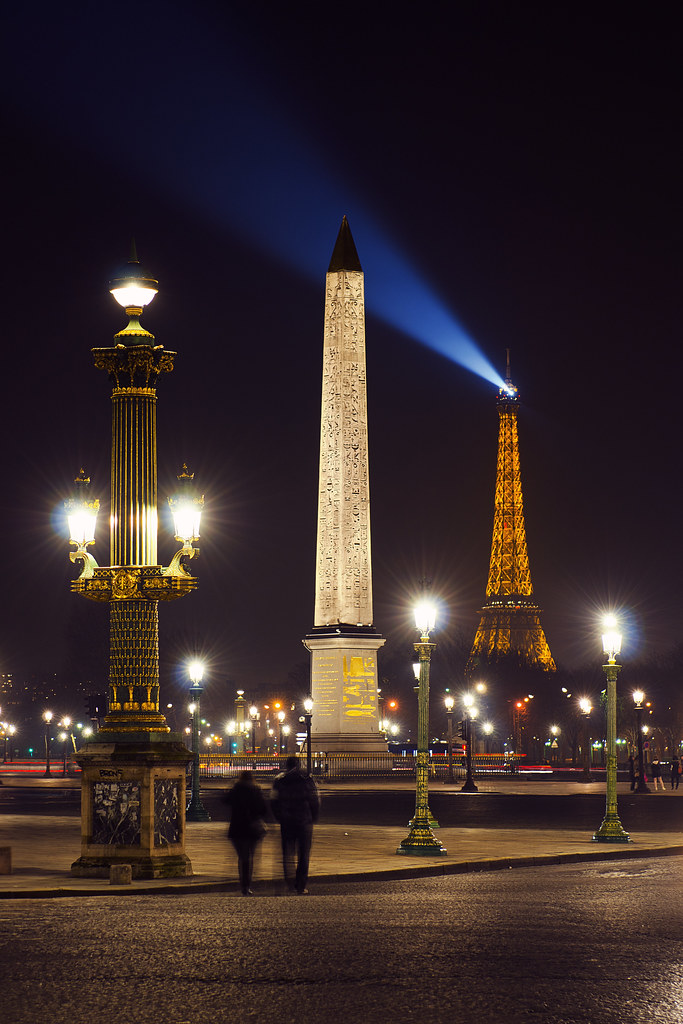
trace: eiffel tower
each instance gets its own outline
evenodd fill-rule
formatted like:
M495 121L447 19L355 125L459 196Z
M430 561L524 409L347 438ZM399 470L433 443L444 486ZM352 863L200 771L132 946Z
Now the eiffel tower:
M504 661L555 672L555 664L540 621L541 610L534 600L529 565L524 519L517 425L519 390L511 383L508 349L505 385L499 391L497 402L499 421L498 453L493 532L486 600L480 612L481 618L466 668L468 679L483 665Z

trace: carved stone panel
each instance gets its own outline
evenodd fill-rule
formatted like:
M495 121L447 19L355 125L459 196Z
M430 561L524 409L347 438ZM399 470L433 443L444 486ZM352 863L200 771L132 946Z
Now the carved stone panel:
M110 781L97 781L92 784L93 824L92 843L97 844L132 846L140 844L140 786L138 782L117 779Z
M181 823L179 793L179 784L177 779L154 779L154 847L175 844L181 841Z

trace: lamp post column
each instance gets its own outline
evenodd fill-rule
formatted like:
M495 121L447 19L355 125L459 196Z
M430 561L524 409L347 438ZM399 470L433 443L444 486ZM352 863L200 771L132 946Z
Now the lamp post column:
M447 719L448 764L447 779L448 783L454 783L453 766L453 732L452 723L454 702L454 698L450 695L445 698L445 702Z
M310 777L312 773L312 755L311 744L312 722L312 714L314 703L312 698L309 697L304 700L304 716L306 727L307 772Z
M434 628L434 611L428 607L422 606L416 610L416 624L421 633L421 639L413 646L419 658L418 696L418 743L416 765L416 807L409 834L401 843L396 852L407 855L439 855L447 852L436 838L430 825L431 818L428 805L428 780L429 760L428 737L429 709L429 675L431 654L436 645L429 640L429 631Z
M207 821L211 820L208 813L201 803L200 794L200 765L199 742L199 727L201 714L200 700L203 690L201 683L203 676L203 668L200 663L195 662L191 664L189 671L192 684L189 693L191 701L192 715L192 776L191 799L186 812L186 820L190 822Z
M617 765L616 742L616 683L621 666L616 663L616 655L620 652L621 636L615 632L603 635L603 647L609 661L603 667L607 684L607 738L606 777L606 809L603 821L593 836L593 840L599 842L630 842L630 836L624 829L618 816L617 805ZM611 628L615 623L610 619L608 624Z
M46 766L44 776L46 778L51 778L50 753L50 728L52 717L52 712L46 711L43 715L45 723L45 750Z
M645 695L638 691L633 695L636 702L637 743L638 757L639 776L636 788L636 792L641 793L649 793L651 792L646 782L644 772L643 751L642 712L642 701Z

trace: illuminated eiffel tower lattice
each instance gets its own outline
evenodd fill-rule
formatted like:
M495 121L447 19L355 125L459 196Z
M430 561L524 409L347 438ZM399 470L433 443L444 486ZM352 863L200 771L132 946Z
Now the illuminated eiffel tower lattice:
M555 664L540 621L541 611L533 597L525 530L517 426L519 393L511 381L508 351L506 383L499 391L497 402L499 417L498 455L492 544L485 604L481 610L481 618L467 665L466 674L470 677L483 665L510 660L518 664L554 672Z

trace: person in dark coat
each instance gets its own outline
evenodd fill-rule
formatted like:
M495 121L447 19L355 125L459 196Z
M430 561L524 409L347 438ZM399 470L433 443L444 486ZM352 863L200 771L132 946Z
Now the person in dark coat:
M680 780L681 771L679 758L675 755L674 756L671 763L671 789L678 789Z
M285 884L300 894L308 894L307 883L314 822L318 821L319 809L319 798L316 785L309 775L300 770L296 756L289 756L286 762L286 771L275 777L271 799L271 806L274 816L280 825L284 876ZM297 855L296 870L293 863L295 850Z
M230 823L227 835L237 852L239 879L243 895L253 895L252 885L254 854L256 847L265 834L266 830L264 819L267 812L266 802L259 787L254 784L252 771L246 770L241 772L238 780L224 798L231 809Z

